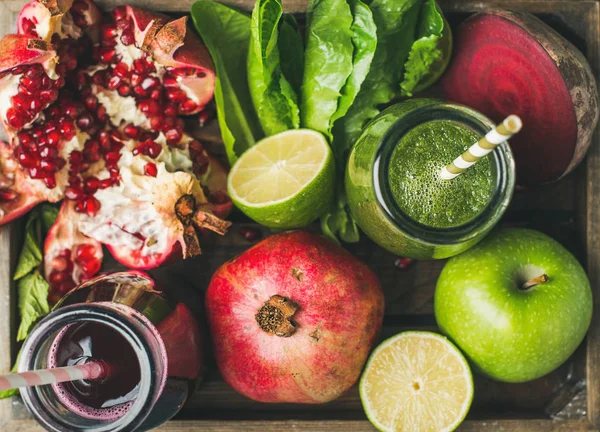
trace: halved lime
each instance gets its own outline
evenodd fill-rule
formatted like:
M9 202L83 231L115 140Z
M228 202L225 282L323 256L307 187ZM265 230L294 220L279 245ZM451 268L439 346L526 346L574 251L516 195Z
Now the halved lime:
M456 347L443 336L428 332L403 332L385 341L376 348L370 357L360 382L360 394L363 406L368 417L375 427L382 431L423 432L440 432L453 431L464 419L470 407L473 396L473 382L470 369L464 357Z
M228 177L228 192L234 203L248 216L260 224L273 228L287 229L303 227L314 221L326 211L333 197L335 177L334 159L330 148L325 138L318 132L305 129L298 129L283 132L264 139L246 151L233 166Z

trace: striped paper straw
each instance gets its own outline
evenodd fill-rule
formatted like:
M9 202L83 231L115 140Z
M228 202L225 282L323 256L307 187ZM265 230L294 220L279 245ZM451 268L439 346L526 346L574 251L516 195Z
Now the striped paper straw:
M456 177L470 167L475 164L478 160L487 155L499 145L507 140L522 129L522 121L517 115L511 115L484 136L450 164L443 168L440 175L443 180L450 180Z
M108 375L109 368L103 362L91 362L81 365L71 366L40 370L9 374L5 375L0 375L0 391L23 387L37 386L70 381L83 380L91 380L101 378Z

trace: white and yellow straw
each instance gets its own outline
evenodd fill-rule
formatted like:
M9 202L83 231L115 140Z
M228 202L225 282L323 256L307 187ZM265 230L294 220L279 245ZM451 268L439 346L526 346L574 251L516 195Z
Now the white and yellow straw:
M517 115L511 115L484 136L450 164L444 167L440 174L441 178L445 180L450 180L456 177L476 163L480 159L486 156L498 146L520 131L522 127L522 121Z

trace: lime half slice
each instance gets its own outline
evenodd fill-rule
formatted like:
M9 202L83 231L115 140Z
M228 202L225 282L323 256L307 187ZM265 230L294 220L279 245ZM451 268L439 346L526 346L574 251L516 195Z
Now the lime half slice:
M459 426L467 414L473 398L473 382L471 372L465 358L455 346L443 336L428 332L403 332L385 341L374 350L368 362L360 383L360 394L363 406L369 419L380 431L425 432L441 432L452 431Z
M331 150L325 138L318 132L305 129L297 129L283 132L262 140L245 152L232 167L228 179L228 192L236 206L248 216L260 224L273 228L287 229L303 227L314 221L325 212L333 199L335 175L334 160Z

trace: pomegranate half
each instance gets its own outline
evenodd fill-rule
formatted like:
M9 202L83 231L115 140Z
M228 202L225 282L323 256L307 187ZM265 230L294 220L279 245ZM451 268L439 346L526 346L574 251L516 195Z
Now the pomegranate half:
M339 246L319 236L302 231L292 231L271 236L222 266L214 275L206 295L206 308L217 364L226 382L243 395L262 402L322 403L335 399L351 387L357 381L382 324L384 305L383 293L376 275L363 263Z

